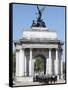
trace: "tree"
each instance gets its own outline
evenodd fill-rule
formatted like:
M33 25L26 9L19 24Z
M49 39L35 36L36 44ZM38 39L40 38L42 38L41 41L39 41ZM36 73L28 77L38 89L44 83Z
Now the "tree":
M40 72L44 71L44 59L40 57L37 57L35 62L34 65L34 69L36 72Z
M14 51L13 56L13 68L12 66L13 70L13 74L15 77L16 68L15 70L16 66L16 56Z

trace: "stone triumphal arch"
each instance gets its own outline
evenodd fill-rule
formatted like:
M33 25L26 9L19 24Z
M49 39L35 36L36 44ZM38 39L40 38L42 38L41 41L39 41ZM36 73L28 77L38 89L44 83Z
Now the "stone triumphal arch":
M16 50L16 79L19 80L23 80L23 77L29 77L29 82L31 79L31 81L33 80L34 72L34 61L36 60L34 60L37 55L41 55L45 57L45 63L46 63L44 71L46 75L57 75L58 80L59 79L63 78L63 72L62 68L63 70L62 64L63 60L62 59L62 53L63 49L62 47L63 43L59 40L58 39L56 32L52 32L47 29L49 28L43 28L35 27L30 28L33 30L24 31L23 34L23 38L18 41L15 42Z
M33 78L35 74L34 67L35 69L34 65L35 67L34 63L36 58L35 57L39 55L43 56L44 58L44 73L42 74L47 75L51 75L49 76L56 75L57 77L57 79L63 79L63 57L62 59L63 53L62 54L63 50L63 42L58 39L58 36L56 32L48 29L45 24L45 22L41 19L41 15L40 17L39 15L40 18L37 18L37 21L35 21L33 20L32 26L30 28L23 31L23 35L21 39L17 41L13 42L15 43L16 53L16 72L15 77L17 81L33 81ZM39 12L41 13L41 12L37 6Z

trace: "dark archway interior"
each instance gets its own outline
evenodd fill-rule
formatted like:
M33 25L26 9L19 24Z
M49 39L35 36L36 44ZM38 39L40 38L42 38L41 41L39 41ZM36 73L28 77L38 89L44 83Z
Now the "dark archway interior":
M35 55L35 60L34 67L34 71L38 73L38 72L42 72L43 71L45 75L46 73L46 58L42 55L37 55L36 57Z

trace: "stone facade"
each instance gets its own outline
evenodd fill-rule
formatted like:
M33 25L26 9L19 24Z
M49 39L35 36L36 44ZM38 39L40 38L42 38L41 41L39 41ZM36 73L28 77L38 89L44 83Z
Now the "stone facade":
M33 31L24 31L23 34L23 38L18 41L15 41L16 51L16 80L18 81L22 80L23 81L25 80L22 78L27 77L28 79L26 80L31 81L33 81L34 73L34 62L36 58L35 57L39 55L45 57L43 58L47 61L45 63L46 69L44 69L45 71L45 75L56 75L57 77L57 79L63 79L63 68L62 64L63 62L62 57L63 53L62 55L63 50L62 45L63 47L63 43L59 40L58 39L56 32L52 32L50 31L46 28L37 28L35 27L30 29Z

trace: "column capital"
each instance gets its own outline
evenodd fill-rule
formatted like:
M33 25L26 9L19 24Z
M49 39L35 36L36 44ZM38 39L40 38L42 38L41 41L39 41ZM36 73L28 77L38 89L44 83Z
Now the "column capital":
M22 52L25 50L21 48L19 51Z
M56 48L56 50L59 50L59 48Z
M52 48L47 48L50 50L52 50Z
M31 51L33 48L30 48Z

